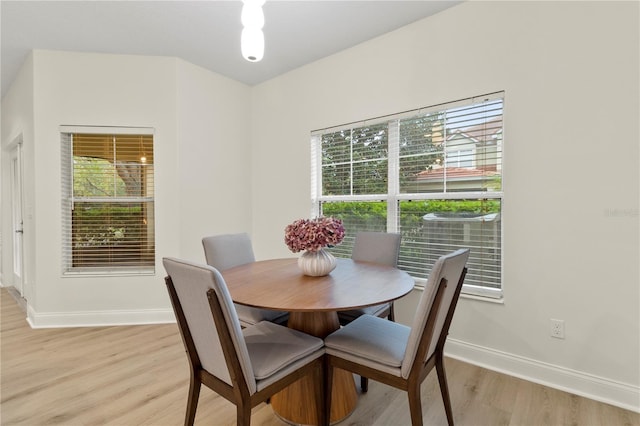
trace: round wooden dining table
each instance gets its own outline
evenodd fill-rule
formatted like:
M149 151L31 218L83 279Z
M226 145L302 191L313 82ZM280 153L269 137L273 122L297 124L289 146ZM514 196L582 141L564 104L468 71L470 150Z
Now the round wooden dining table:
M338 259L337 267L327 276L319 277L305 276L299 269L296 258L259 261L231 268L222 272L233 301L237 303L258 308L285 311L289 312L288 327L322 338L340 328L337 311L377 305L395 300L409 293L414 288L414 279L405 272L393 267L348 259ZM316 424L316 410L320 409L313 396L313 383L311 378L303 378L271 398L271 404L276 414L284 420L294 424L311 425ZM333 377L331 423L335 423L344 419L353 411L357 403L357 394L353 374L336 369Z

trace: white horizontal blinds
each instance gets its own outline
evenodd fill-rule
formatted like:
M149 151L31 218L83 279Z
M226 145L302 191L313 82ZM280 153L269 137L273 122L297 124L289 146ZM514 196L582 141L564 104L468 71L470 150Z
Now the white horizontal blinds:
M339 202L325 202L321 204L322 209L321 214L328 217L334 217L342 220L345 228L345 236L342 243L337 246L329 249L333 254L340 257L350 257L354 241L355 234L359 231L366 231L387 232L387 201L341 201Z
M386 198L388 183L388 126L386 122L381 123L365 124L322 134L320 139L322 158L321 166L322 172L321 199L328 197L346 198L350 201L327 203L321 203L321 214L341 219L345 227L345 237L340 245L329 249L337 256L350 257L356 231L363 230L386 232L387 201L380 198Z
M387 192L388 150L388 144L387 123L379 124L338 131L322 135L321 141L322 163L322 195L383 194Z
M437 111L400 120L400 193L421 193L487 191L500 190L502 163L502 99L493 99L481 102L475 102L468 105Z
M429 200L400 201L400 226L403 238L399 262L402 268L419 278L427 279L431 267L439 257L459 248L471 248L468 265L469 271L464 284L500 289L501 285L501 260L502 256L501 239L501 203L500 199L442 200L433 199Z
M423 173L441 168L444 163L444 120L442 112L435 112L430 114L418 115L414 117L399 120L399 180L401 193L424 192L442 192L444 188L443 178L426 186L421 182L420 177Z
M499 289L501 285L501 232L502 114L502 99L485 99L478 101L472 100L468 103L400 120L400 192L404 199L399 202L400 226L403 236L403 248L400 255L400 265L416 277L427 279L431 266L438 257L459 248L467 247L471 249L465 284ZM426 261L423 265L418 259Z
M463 107L447 110L445 114L445 133L444 137L445 165L445 179L447 191L501 191L503 117L502 116L503 104L502 99L495 99L471 104Z
M351 129L321 135L321 154L322 158L321 167L321 181L322 187L321 196L326 195L352 195L352 169L351 134Z
M72 194L73 181L72 180L72 167L69 165L73 164L72 147L72 134L68 133L61 133L61 192L62 198L61 202L62 234L62 254L61 258L63 271L67 271L72 262L71 261L72 222L71 217L73 207Z
M387 123L382 123L374 125L361 127L353 129L351 133L352 163L352 194L385 194L387 191L388 173L388 136L387 132L388 128Z
M66 271L133 269L146 271L153 270L155 262L154 207L154 159L152 135L138 135L95 133L71 134L72 158L68 167L72 178L71 195L71 216L70 220L71 236L64 239L71 245L63 250L70 257L66 264Z
M461 247L472 249L464 292L499 297L501 285L502 236L501 231L503 120L503 93L501 92L378 118L374 120L313 132L312 142L321 145L322 154L319 193L312 199L318 203L322 215L340 217L345 222L346 240L332 251L339 255L349 256L352 243L350 236L361 230L403 233L399 262L400 267L418 278L427 278L432 264L442 255Z

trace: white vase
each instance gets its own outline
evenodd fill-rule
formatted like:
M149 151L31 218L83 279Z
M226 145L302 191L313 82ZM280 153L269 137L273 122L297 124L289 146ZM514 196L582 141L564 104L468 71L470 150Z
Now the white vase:
M311 276L324 276L329 274L337 266L337 260L332 254L324 249L322 249L315 251L305 251L298 259L298 265L304 275Z

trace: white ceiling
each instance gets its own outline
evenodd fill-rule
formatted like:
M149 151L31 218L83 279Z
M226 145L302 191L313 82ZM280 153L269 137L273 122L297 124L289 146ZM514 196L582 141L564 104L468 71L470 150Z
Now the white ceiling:
M243 59L240 52L240 35L242 27L240 21L242 1L97 1L93 0L55 1L14 1L2 0L0 4L1 24L1 89L4 96L29 51L33 49L40 49L179 57L187 61L249 85L253 85L431 15L457 4L462 1L413 0L304 1L268 0L264 6L265 24L265 56L261 62L251 63Z

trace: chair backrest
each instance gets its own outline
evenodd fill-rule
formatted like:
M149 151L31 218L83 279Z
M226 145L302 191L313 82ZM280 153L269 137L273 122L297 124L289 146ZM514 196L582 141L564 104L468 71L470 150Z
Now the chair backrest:
M358 261L363 261L387 265L397 267L401 238L400 233L370 232L358 232L355 237L352 253L352 259Z
M462 282L465 266L469 256L470 249L460 249L438 258L431 271L426 285L419 302L409 337L405 354L401 368L401 373L403 377L407 378L418 353L418 348L421 343L421 339L427 337L428 333L424 333L438 286L443 278L448 282L435 320L435 325L425 354L421 362L425 362L434 352L442 334L445 323L456 294L460 294L456 290Z
M213 267L173 258L163 258L163 264L168 274L167 285L173 287L178 300L171 300L179 323L181 314L186 320L186 324L179 324L182 329L186 326L187 330L183 330L183 339L191 338L197 354L196 354L202 368L229 385L233 385L222 342L213 316L212 307L207 297L207 292L213 288L218 301L224 321L223 325L229 333L247 386L251 395L256 392L256 381L251 364L247 348L233 303L222 275ZM185 341L188 351L190 345Z
M240 265L254 262L255 258L250 237L247 233L238 233L236 234L228 234L205 237L202 240L207 264L221 271Z

